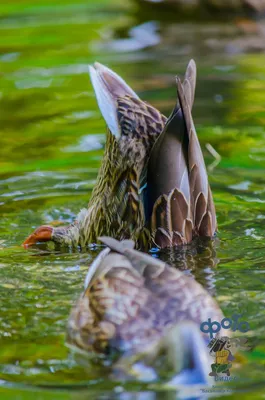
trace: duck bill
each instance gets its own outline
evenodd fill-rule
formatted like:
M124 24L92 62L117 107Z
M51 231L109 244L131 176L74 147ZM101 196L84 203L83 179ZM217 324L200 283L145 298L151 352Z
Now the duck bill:
M135 92L131 89L121 77L108 68L103 65L99 63L95 63L95 64L89 67L89 71L90 77L95 93L100 110L107 124L110 131L116 138L120 138L120 129L117 117L117 99L126 96L130 96L139 99Z
M22 246L25 248L32 246L40 242L47 242L51 240L52 240L53 228L49 226L40 226L29 236L27 238L23 243Z

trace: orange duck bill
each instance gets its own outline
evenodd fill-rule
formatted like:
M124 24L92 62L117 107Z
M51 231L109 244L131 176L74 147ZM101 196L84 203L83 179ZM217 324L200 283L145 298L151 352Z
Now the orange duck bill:
M38 227L31 235L30 234L27 238L23 243L22 246L25 248L36 244L40 242L46 242L52 240L52 238L53 228L49 226L44 226L46 225Z

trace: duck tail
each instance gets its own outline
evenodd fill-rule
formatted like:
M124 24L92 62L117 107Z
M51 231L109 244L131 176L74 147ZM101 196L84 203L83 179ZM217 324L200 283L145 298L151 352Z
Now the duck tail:
M188 65L183 82L177 76L176 80L178 93L178 100L169 118L163 131L155 144L151 154L148 167L147 184L149 207L149 214L151 229L154 241L159 248L170 247L189 243L194 236L203 236L212 237L216 230L216 214L203 156L194 125L191 112L194 101L197 71L195 61L191 60Z
M116 253L124 254L124 251L127 249L134 249L135 245L135 242L132 240L127 240L119 241L111 237L103 236L101 237L98 238L98 239L113 251L118 252Z
M124 253L126 249L133 249L135 244L133 240L125 240L120 242L110 237L100 237L97 239L108 247L102 250L92 263L87 273L85 280L84 286L85 290L89 288L93 283L96 278L100 275L106 274L110 269L120 265L120 259ZM108 256L111 251L116 253L120 253L116 257L109 262L105 262L105 258ZM131 267L129 262L126 263L123 258L123 264L126 268Z
M178 95L180 105L185 122L188 139L188 167L189 177L190 199L191 214L194 227L194 231L195 235L202 236L212 237L217 229L216 216L211 190L209 185L208 178L203 155L199 142L191 113L191 109L194 96L193 91L190 87L191 80L186 80L182 83L178 76L176 79L177 83Z
M188 106L191 110L194 101L196 82L196 64L192 59L188 64L184 79L181 89L185 94L183 101L178 92L178 99L162 133L155 144L150 157L148 168L148 175L147 186L149 198L149 204L151 219L151 229L154 241L160 248L176 246L188 243L192 240L193 230L193 222L190 204L190 190L188 160L189 135L187 133L187 126L182 108L185 100L188 104Z
M139 99L137 95L121 77L111 70L105 66L97 62L90 66L89 67L89 71L90 77L95 93L100 110L107 124L110 131L116 138L120 138L120 127L118 122L117 113L117 99L127 95Z

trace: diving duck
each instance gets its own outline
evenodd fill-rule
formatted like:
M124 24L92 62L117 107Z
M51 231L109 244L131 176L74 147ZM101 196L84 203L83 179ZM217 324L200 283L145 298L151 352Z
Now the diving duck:
M174 383L207 383L210 370L209 352L207 348L207 339L200 330L200 324L210 318L214 321L220 321L224 318L222 312L212 297L193 278L170 266L158 259L134 249L134 242L130 240L118 241L109 237L103 237L98 239L107 246L98 256L90 267L85 280L85 290L70 313L67 330L67 345L84 354L96 354L111 358L114 373L114 377L133 379L156 379L159 374L159 355L164 354L164 362L160 365L164 371L168 368L174 372ZM171 364L165 367L165 363Z
M192 59L188 65L183 82L177 77L177 86L178 100L168 120L156 109L140 99L134 91L115 73L98 62L88 68L100 110L107 124L107 133L105 150L97 181L92 193L88 208L81 210L73 224L63 227L40 226L23 242L24 248L39 242L52 241L60 245L85 248L88 244L97 243L97 236L108 235L120 240L131 239L135 241L138 248L147 249L155 245L162 248L176 246L189 243L194 236L203 236L212 237L216 230L216 215L203 157L191 114L194 98L196 82L196 64Z

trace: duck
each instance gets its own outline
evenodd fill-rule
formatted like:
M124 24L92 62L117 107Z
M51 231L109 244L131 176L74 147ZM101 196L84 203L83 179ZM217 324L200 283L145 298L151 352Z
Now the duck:
M99 236L107 235L119 240L133 239L138 249L147 250L154 246L161 248L178 246L190 243L195 236L213 237L217 229L215 209L203 156L194 125L191 113L194 100L196 81L196 61L190 60L183 81L177 76L177 99L175 107L168 119L152 106L140 99L121 77L107 67L97 63L89 67L90 76L100 110L107 124L106 145L98 177L87 208L82 209L73 223L64 227L40 226L22 243L25 248L43 242L53 241L57 245L83 249L96 242Z
M135 249L135 241L129 240L118 241L110 237L102 237L98 239L106 246L99 254L90 266L85 280L84 291L73 307L68 320L66 344L78 354L100 356L104 359L111 359L112 378L117 379L137 379L151 381L159 379L159 367L172 372L170 384L208 384L211 369L207 344L208 337L200 328L202 323L210 318L214 321L222 321L223 314L218 304L195 279L172 267L159 259ZM162 353L164 362L159 362Z

